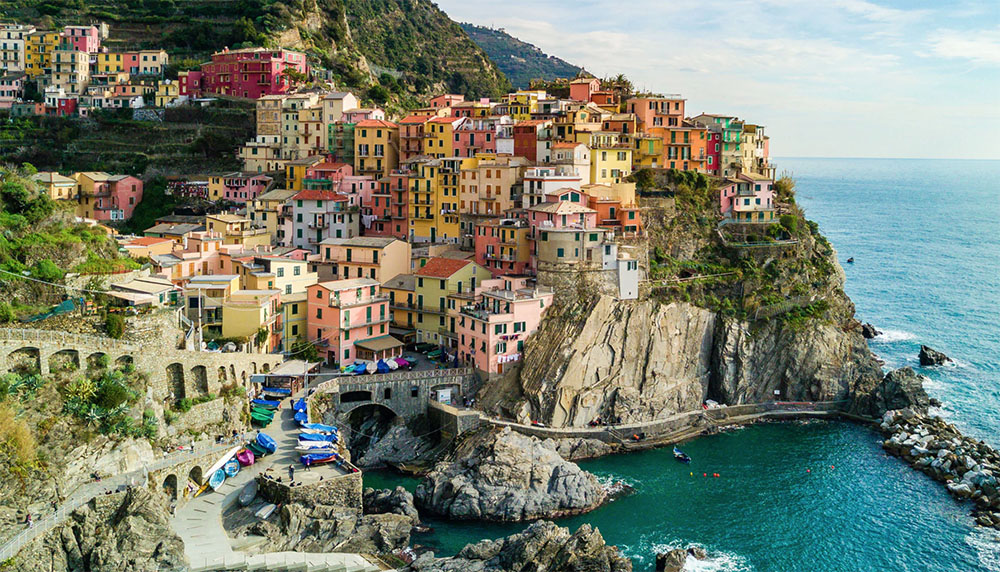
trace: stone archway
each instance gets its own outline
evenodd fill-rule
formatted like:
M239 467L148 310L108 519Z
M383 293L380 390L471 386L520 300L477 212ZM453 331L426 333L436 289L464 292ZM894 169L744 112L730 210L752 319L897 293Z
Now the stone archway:
M11 352L8 356L9 370L15 372L24 374L31 373L41 373L42 362L41 361L41 354L39 349L34 347L23 347Z
M261 372L265 374L270 373L270 364L266 363L264 363L261 368Z
M89 355L86 360L86 366L88 370L101 370L106 368L110 363L110 356L103 352L94 352Z
M177 401L186 397L184 374L184 368L182 364L177 362L167 365L166 371L168 387L173 396L173 400Z
M167 495L170 500L176 500L178 495L178 479L176 474L169 474L164 480L162 487L163 492Z
M134 358L130 355L126 354L118 357L115 361L115 365L116 369L123 370L131 370L134 366Z
M199 466L195 466L189 471L188 476L188 480L193 482L200 487L204 484L204 480L203 469Z
M227 385L227 376L226 367L222 366L218 368L217 381L219 385Z
M49 358L49 372L68 371L72 371L80 369L80 359L79 352L74 349L65 349L53 353Z
M205 395L209 393L209 387L206 367L202 365L197 365L191 369L193 387L199 395Z

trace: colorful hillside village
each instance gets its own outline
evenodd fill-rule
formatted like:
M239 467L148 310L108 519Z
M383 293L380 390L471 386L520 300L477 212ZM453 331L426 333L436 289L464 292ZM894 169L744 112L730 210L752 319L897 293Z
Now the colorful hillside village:
M292 353L305 344L313 345L327 365L339 367L399 355L408 347L433 347L445 363L471 366L486 374L501 374L522 358L525 341L535 332L562 289L576 288L576 277L585 272L603 293L627 300L637 298L646 271L642 248L645 231L632 174L640 169L694 171L719 179L718 215L722 222L769 223L775 220L774 175L765 128L728 115L690 114L681 95L646 95L624 98L594 77L574 78L558 96L539 90L520 90L495 101L445 93L397 118L367 106L353 93L319 88L296 88L286 70L310 74L305 54L283 49L251 48L219 51L197 71L181 72L175 81L157 79L168 59L164 51L115 53L101 50L106 28L71 26L56 32L9 24L1 30L17 53L6 62L5 85L24 74L39 78L45 94L44 113L81 114L95 107L179 106L201 97L234 97L256 100L256 137L238 149L243 171L172 179L167 192L228 205L213 215L164 215L140 237L120 237L122 249L151 265L151 276L116 285L123 304L164 305L178 300L204 348L214 340L244 340L257 351ZM134 177L92 172L62 175L45 171L34 176L55 200L76 201L78 217L100 221L127 220L142 197L142 182ZM0 106L25 106L6 92Z

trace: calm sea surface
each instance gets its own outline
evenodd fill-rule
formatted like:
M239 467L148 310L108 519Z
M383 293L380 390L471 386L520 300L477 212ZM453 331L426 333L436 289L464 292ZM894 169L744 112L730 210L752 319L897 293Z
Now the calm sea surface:
M656 551L694 543L704 546L713 558L689 568L693 570L934 571L1000 570L1000 534L976 529L968 516L970 506L952 500L940 486L882 452L877 434L839 421L758 425L696 440L683 447L695 459L690 468L677 464L666 449L588 461L580 464L603 479L627 481L637 491L587 515L557 521L572 529L589 522L634 560L636 571L653 571ZM955 365L921 371L930 377L929 393L945 402L942 414L978 438L1000 446L1000 221L995 206L1000 200L1000 162L808 159L781 159L778 166L796 177L799 202L835 246L847 274L846 290L856 304L858 317L885 332L870 345L891 367L914 366L921 342L954 357ZM451 555L468 543L518 532L524 525L432 522L434 533L414 536L413 541L433 548L440 555ZM415 486L417 480L381 473L366 473L366 486Z

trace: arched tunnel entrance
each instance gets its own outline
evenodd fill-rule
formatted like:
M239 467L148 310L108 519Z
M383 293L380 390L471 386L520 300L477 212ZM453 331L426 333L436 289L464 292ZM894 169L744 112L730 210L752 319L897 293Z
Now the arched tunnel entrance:
M383 405L372 403L368 403L357 407L345 414L346 422L350 429L350 436L348 447L351 452L352 459L358 460L389 431L393 425L399 422L399 418L393 410Z

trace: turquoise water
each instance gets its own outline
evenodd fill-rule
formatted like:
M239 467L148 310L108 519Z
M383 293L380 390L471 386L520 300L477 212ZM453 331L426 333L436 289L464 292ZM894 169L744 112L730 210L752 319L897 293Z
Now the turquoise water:
M603 479L622 479L634 486L637 492L586 515L557 521L572 529L589 522L634 560L636 571L653 571L655 551L697 542L713 555L702 570L947 571L1000 570L998 533L974 529L968 515L971 506L951 500L942 487L882 452L877 435L853 424L816 422L759 425L700 439L683 446L695 460L690 469L676 463L666 449L611 457L580 464ZM799 201L837 248L848 277L846 289L857 305L859 318L874 323L887 334L871 344L889 366L915 365L920 342L930 345L956 358L956 365L930 371L930 393L945 402L944 414L967 432L996 445L1000 440L1000 331L997 327L1000 295L1000 219L993 213L1000 162L780 159L779 166L797 177ZM517 532L524 526L429 521L435 532L412 538L442 555L453 554L467 543ZM416 480L387 474L366 473L367 486L415 486ZM721 474L719 478L702 478L704 472Z

